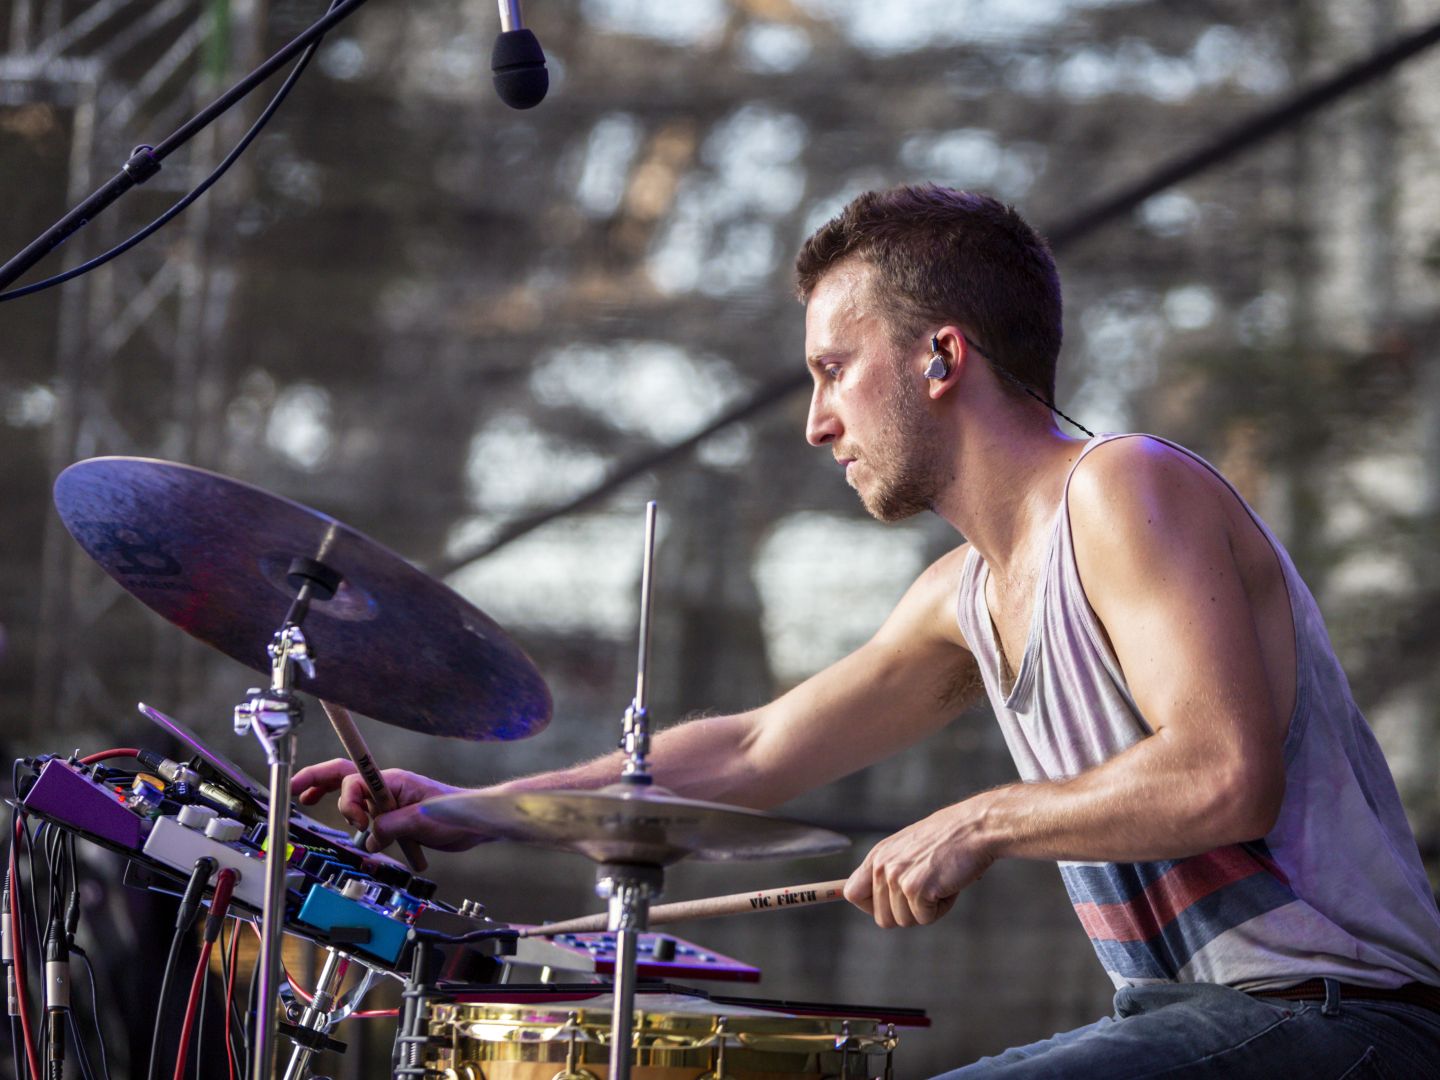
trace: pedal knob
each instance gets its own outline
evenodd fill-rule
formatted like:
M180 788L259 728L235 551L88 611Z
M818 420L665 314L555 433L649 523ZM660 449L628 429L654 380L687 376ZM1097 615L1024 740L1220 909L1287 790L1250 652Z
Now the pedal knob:
M227 818L216 818L205 824L204 831L206 836L222 843L232 843L240 839L245 830L244 824L238 820Z
M181 807L177 815L178 823L191 830L203 832L209 824L218 816L216 811L210 807L199 804L188 804Z

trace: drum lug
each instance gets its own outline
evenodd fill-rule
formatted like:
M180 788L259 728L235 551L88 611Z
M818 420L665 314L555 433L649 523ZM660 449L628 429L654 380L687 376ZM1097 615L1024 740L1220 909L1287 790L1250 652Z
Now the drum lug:
M566 1063L564 1069L553 1076L550 1080L599 1080L598 1076L589 1070L579 1067L577 1040L578 1024L578 1013L572 1012L568 1014L566 1025L567 1031L567 1044Z
M727 1073L725 1058L728 1043L727 1026L727 1017L721 1015L717 1020L714 1035L716 1049L712 1062L712 1069L696 1080L735 1080Z

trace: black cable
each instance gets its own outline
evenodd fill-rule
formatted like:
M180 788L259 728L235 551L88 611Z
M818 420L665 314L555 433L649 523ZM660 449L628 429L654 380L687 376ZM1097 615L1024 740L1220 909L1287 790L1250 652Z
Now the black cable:
M75 852L75 833L65 829L60 835L58 850L61 860L63 907L56 913L63 942L68 954L81 956L90 974L92 1008L98 1034L98 1001L95 991L94 974L88 957L75 941L81 915L78 864ZM76 1012L77 1002L72 1000L66 1012L81 1071L86 1080L93 1080L94 1074ZM100 1048L103 1055L103 1034Z
M482 928L458 935L448 935L432 931L412 931L418 940L434 943L453 945L496 939L518 939L519 931L513 928Z
M30 930L33 935L33 949L28 948L31 943L27 943L27 956L43 960L44 951L42 939L37 919L38 909L36 898L36 862L34 848L28 824L22 816L21 833L24 844L25 856L29 869L29 877L26 884ZM20 923L17 933L23 933L26 923L25 912L14 913ZM15 900L12 893L12 905Z
M109 1080L110 1075L105 1044L105 1035L101 1026L96 977L93 966L85 950L75 946L72 950L74 954L80 957L86 968L89 981L92 1007L92 1018L94 1025L99 1049L102 1080ZM84 1054L83 1043L77 1030L76 1041Z
M72 1009L66 1011L67 1020L71 1035L77 1051L77 1057L83 1080L95 1080L88 1054L84 1045L78 1022Z
M16 1080L24 1080L28 1075L28 1067L24 1062L21 1050L23 1035L18 1016L10 1016L10 1026L12 1038L12 1063Z
M66 878L66 851L63 831L51 828L45 844L49 874L50 908L47 918L43 962L43 1001L45 1020L46 1071L51 1080L63 1080L68 1030L73 1018L69 953L63 916L63 901L60 897Z
M161 984L146 1075L147 1080L157 1080L157 1069L165 1017L165 1007L171 981L177 968L179 955L188 932L193 925L207 884L217 865L213 858L203 857L196 861L177 912L175 931L167 957Z
M205 179L160 216L127 239L109 250L70 270L35 283L0 293L0 302L15 299L56 286L96 269L136 246L177 216L197 200L225 174L270 120L291 91L318 48L322 38L315 41L302 53L271 101L237 144ZM333 0L328 9L332 11L342 0Z

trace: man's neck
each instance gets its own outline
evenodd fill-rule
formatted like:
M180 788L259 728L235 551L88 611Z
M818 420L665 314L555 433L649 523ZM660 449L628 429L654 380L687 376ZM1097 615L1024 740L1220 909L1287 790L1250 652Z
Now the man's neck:
M963 425L956 444L954 478L937 501L935 511L967 539L1001 579L1009 575L1015 562L1027 560L1034 540L1049 527L1062 494L1066 476L1085 443L1065 436L1051 422L1041 426L1025 415L1006 412L979 421L973 416Z

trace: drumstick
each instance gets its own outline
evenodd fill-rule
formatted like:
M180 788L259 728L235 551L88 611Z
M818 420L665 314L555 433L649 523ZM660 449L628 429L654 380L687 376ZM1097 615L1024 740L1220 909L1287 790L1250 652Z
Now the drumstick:
M772 911L842 900L845 879L670 903L651 908L648 921L651 925L759 911ZM601 931L608 928L608 915L601 914L520 929L522 937Z
M323 700L322 705L347 755L355 765L370 792L377 814L397 810L398 805L379 772L367 744L347 709ZM401 839L398 844L408 864L417 872L425 871L428 864L418 843L408 839Z

